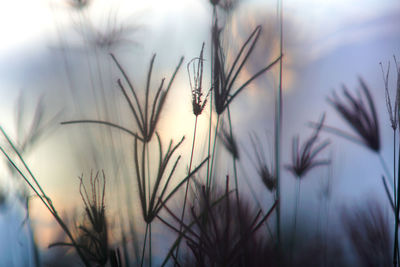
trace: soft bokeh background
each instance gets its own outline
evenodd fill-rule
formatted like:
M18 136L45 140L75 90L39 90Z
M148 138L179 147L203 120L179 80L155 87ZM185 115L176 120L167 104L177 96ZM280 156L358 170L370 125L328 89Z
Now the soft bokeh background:
M208 58L211 9L206 0L195 0L109 1L94 0L87 8L78 11L65 0L51 1L14 0L3 3L0 12L0 123L11 136L15 135L15 104L20 93L25 96L25 109L29 117L41 95L46 108L45 118L51 118L56 112L63 111L59 121L87 118L96 119L100 118L118 122L133 130L135 126L115 82L121 76L107 55L110 50L114 52L139 88L144 84L151 54L157 53L153 83L155 87L161 77L169 77L182 55L186 57L167 102L166 111L160 121L159 130L165 143L171 138L177 141L184 134L187 139L181 151L188 161L193 123L186 63L198 54L204 40ZM377 106L382 131L383 155L391 169L391 130L385 104L383 81L379 61L386 66L390 60L393 68L393 55L400 57L400 3L392 0L360 0L356 1L336 0L288 0L283 2L284 14L284 84L282 161L289 164L292 137L298 133L302 141L313 132L306 123L318 120L323 112L327 112L327 124L350 130L327 103L326 97L345 84L352 90L358 88L358 77L362 77L370 88ZM116 190L135 187L128 184L122 165L131 159L131 140L122 134L100 126L84 125L56 126L50 134L44 136L26 155L27 161L58 209L71 213L80 203L77 175L90 175L90 170L104 168L108 176L108 193L111 213L123 208ZM320 196L327 178L331 176L331 210L372 196L386 201L380 176L384 173L377 157L364 148L328 134L323 134L333 142L325 156L332 156L332 168L319 168L308 175L302 184L302 197L300 208L305 213L318 213ZM260 201L269 202L273 198L262 189L251 164L249 134L254 133L263 138L265 151L272 156L273 142L273 91L278 83L276 69L259 79L236 99L232 106L233 130L243 152L239 169L242 176L248 177ZM254 55L251 59L246 75L250 75L277 56L279 31L276 1L260 0L242 0L232 13L228 26L231 33L226 39L230 49L235 50L257 24L263 25L263 32ZM0 243L1 256L27 245L23 224L24 213L15 200L16 188L5 165L0 165L1 189L10 195L0 211L0 240L14 240L8 235L14 235L16 242L11 245ZM40 247L46 247L55 236L56 225L38 201L32 200L32 220ZM294 178L285 170L282 186L284 220L290 220L294 201ZM206 140L207 111L200 119L200 140ZM10 262L17 265L22 258L15 256L1 258L2 266ZM229 164L225 166L221 163L221 176L232 170ZM395 91L395 69L391 68L391 87ZM135 197L134 189L122 193ZM184 172L186 163L182 160L180 172ZM122 30L113 36L114 29Z

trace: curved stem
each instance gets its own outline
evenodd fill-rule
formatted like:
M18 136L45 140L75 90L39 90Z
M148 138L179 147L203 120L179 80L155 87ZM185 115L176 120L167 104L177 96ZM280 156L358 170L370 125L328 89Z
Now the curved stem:
M97 120L73 120L71 121L67 121L61 122L61 125L71 124L82 123L90 123L101 124L113 127L121 130L137 138L141 141L143 141L143 138L142 138L135 133L126 128L110 122Z

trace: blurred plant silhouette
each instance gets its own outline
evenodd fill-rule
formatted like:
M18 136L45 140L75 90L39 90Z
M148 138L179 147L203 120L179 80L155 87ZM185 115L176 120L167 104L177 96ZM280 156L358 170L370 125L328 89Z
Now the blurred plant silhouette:
M93 0L68 0L67 3L79 18L76 25L85 52L82 57L87 63L79 74L89 85L97 117L88 114L92 108L80 109L82 103L68 61L68 47L59 28L66 72L72 96L81 117L66 121L60 124L91 124L105 126L96 128L99 138L90 131L81 131L82 142L88 141L95 163L96 167L81 162L83 168L98 169L85 179L83 173L78 178L82 212L71 220L71 216L61 216L53 200L57 197L47 192L25 160L39 142L45 140L61 120L61 111L49 115L44 96L40 96L33 112L27 109L27 97L21 94L16 107L16 132L14 140L1 126L0 148L11 177L18 177L30 191L18 188L18 193L25 202L28 216L31 192L50 213L62 231L59 238L52 238L49 253L54 253L52 257L41 257L42 252L35 246L35 266L67 266L71 265L123 267L131 266L347 266L355 261L360 266L398 266L399 253L398 238L400 203L400 163L396 145L399 115L400 70L395 60L397 78L395 100L391 101L389 86L389 64L386 72L382 64L385 99L393 136L393 173L383 159L383 134L371 90L363 79L359 78L360 90L355 94L343 85L342 97L334 91L327 101L351 129L351 133L325 124L325 113L317 123L311 123L313 133L300 144L299 130L291 141L291 151L282 151L287 125L282 123L283 103L284 63L283 1L278 1L277 14L279 33L273 33L275 47L267 47L268 63L257 69L250 58L257 57L256 47L268 45L262 25L248 27L244 38L229 39L234 14L241 6L241 0L207 0L211 21L208 25L208 41L202 42L200 51L187 63L182 55L172 69L156 66L156 53L147 48L152 54L146 69L141 65L131 69L122 54L113 54L123 45L134 45L145 40L131 38L139 28L138 24L126 24L119 14L110 12L105 24L93 23L90 11ZM332 197L332 158L325 155L333 142L322 136L324 130L363 146L378 155L384 171L382 182L395 217L386 216L383 203L367 199L365 208L361 205L339 210L339 227L334 229L328 203ZM272 108L273 125L268 125L268 130L274 133L273 152L268 158L263 147L268 140L260 137L253 129L245 128L232 118L233 100L238 101L241 93L267 72L274 77ZM190 152L186 150L184 133L177 140L165 129L175 127L173 113L180 98L171 99L171 87L190 89L189 113L194 124ZM316 208L300 200L300 184L307 175L328 166L330 174L321 191L316 214L304 213ZM187 67L187 79L181 79L179 71L184 62ZM170 73L169 79L161 78L153 90L154 77L162 77L162 72ZM341 247L349 244L354 251L349 255L343 255ZM244 130L252 133L246 142L239 136ZM105 160L97 162L96 153L102 150ZM294 180L296 188L292 198L288 194ZM280 211L289 207L293 198L295 211ZM0 190L0 206L8 194ZM116 91L122 99L109 97ZM167 45L162 44L166 54L171 53ZM389 220L395 221L393 234ZM248 158L242 155L251 148ZM345 235L344 241L335 235ZM206 122L197 124L200 117ZM143 87L136 86L142 79ZM248 198L249 189L253 199ZM134 60L140 63L140 56ZM125 140L121 134L128 134Z

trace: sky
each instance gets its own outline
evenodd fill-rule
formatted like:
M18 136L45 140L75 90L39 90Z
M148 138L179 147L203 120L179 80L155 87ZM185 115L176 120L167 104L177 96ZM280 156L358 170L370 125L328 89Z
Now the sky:
M111 25L123 25L128 37L120 40L120 46L114 53L129 70L129 74L144 73L134 77L137 84L143 83L149 59L153 53L157 53L155 78L169 76L183 54L187 60L198 55L202 42L208 40L210 8L203 0L111 1L94 1L84 13L71 10L68 1L30 0L17 0L4 2L0 11L0 124L13 135L14 105L21 90L27 95L27 109L33 110L38 96L43 94L50 116L61 110L65 120L102 115L104 107L121 112L126 111L123 106L105 102L90 89L95 84L106 88L106 95L113 99L120 99L114 89L118 73L110 66L109 56L89 57L83 42L97 39L98 35L82 35L87 30L82 23L82 16L89 16L98 34ZM317 121L323 112L327 112L327 124L351 131L327 103L325 98L345 84L352 90L358 88L358 77L362 76L370 88L375 100L382 128L383 156L390 167L392 143L388 117L385 104L382 75L379 63L394 65L393 55L400 57L400 3L392 0L284 0L283 5L284 11L284 65L283 160L289 161L292 136L299 134L302 141L312 133L307 126L308 121ZM79 199L76 177L82 173L88 174L90 168L78 169L86 164L79 161L91 154L72 147L92 140L95 145L96 138L79 137L79 132L70 125L58 128L31 152L28 161L61 207L72 199ZM375 195L379 198L385 197L379 178L382 172L377 156L363 148L327 134L323 137L330 139L334 165L333 196L335 205L342 206L341 199L361 199L367 195ZM248 128L260 135L272 135L273 103L271 89L277 82L272 73L256 81L232 106L234 128L244 150L249 147ZM251 59L249 72L274 58L278 33L276 1L250 0L241 2L232 19L230 40L242 40L249 34L248 29L259 23L263 25L264 33L255 57ZM171 92L170 99L179 99L184 104L166 105L166 115L160 122L160 132L177 141L184 132L188 140L193 125L189 93L185 62L175 84L178 89ZM304 192L318 192L318 176L326 176L327 169L320 169L303 181ZM294 185L292 177L287 173L284 184L288 208L293 200ZM101 152L96 160L87 160L89 165L108 160L103 148L96 148ZM44 211L39 209L40 203L35 203L39 221L50 222ZM314 207L317 198L305 197L303 207ZM81 73L89 73L98 80L79 78ZM391 71L391 89L395 86L394 67ZM207 118L200 118L200 127L207 125ZM91 128L83 132L88 136L96 131ZM265 149L273 149L266 141ZM186 141L185 148L190 147L190 141ZM3 169L0 174L8 175ZM129 121L126 126L134 126Z

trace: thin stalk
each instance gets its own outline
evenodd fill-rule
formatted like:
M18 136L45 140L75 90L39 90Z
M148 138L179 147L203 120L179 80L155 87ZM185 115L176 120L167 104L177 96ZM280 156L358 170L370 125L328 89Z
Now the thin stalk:
M245 174L243 175L245 179L244 179L246 183L257 206L261 211L262 216L266 216L264 212L261 204L257 197L253 187L251 185L248 179L247 180L248 175L246 175L245 170L245 169L242 164L241 165L239 161L239 166L241 170L242 174L243 173ZM272 232L267 220L265 220L264 223L267 229L269 235L272 241L274 238Z
M207 178L207 193L211 192L210 191L211 183L212 177L213 179L212 173L213 175L213 166L215 158L216 147L218 130L219 128L220 115L218 113L217 118L217 122L216 124L214 138L213 142L212 156L211 161L210 172Z
M330 220L330 207L328 199L325 200L326 210L326 227L325 232L324 249L324 266L328 266L328 244L329 246L328 239L328 230L330 226L329 224Z
M394 266L397 266L398 262L399 251L398 250L398 237L399 217L399 213L400 199L399 197L397 197L396 209L395 220L395 234L394 243L393 262ZM400 195L400 185L399 187L400 179L400 157L398 157L398 174L397 180L398 178L397 185L397 196L398 196ZM400 143L399 145L399 156L400 154Z
M210 109L210 117L209 121L208 138L208 155L206 156L210 157L211 153L211 136L212 128L213 100L213 90L210 90L210 105L209 103ZM211 88L213 88L214 82L213 78L214 78L213 72L214 70L213 66L214 64L214 57L213 59L214 51L213 46L212 44L210 49L211 51ZM208 186L210 178L210 161L207 161L207 169L206 190L207 195L208 193ZM216 9L214 5L213 9L212 20L212 25L214 25L214 21L216 20ZM211 44L215 43L214 42L213 38L213 34L211 34Z
M193 160L194 149L195 145L196 137L197 126L198 116L195 116L195 122L194 126L193 137L191 153L190 159L189 166L188 174L190 174ZM187 198L188 190L189 186L190 178L186 181L186 186L184 200L181 218L182 223L184 220L185 211ZM180 243L179 243L176 250L176 258L178 259ZM182 231L182 225L180 225L179 233L183 232Z
M396 212L395 223L395 231L396 235L395 239L394 256L394 266L397 266L398 262L399 253L398 244L398 240L396 242L396 238L398 239L398 233L396 233L398 230L398 204L397 199L398 195L397 194L396 189L398 190L398 184L396 188L396 130L394 128L393 130L393 144L394 142L393 149L393 179L394 189L393 187L394 195L394 203Z
M210 93L210 117L209 122L208 137L207 156L210 157L211 155L211 145L212 127L212 90ZM208 195L208 188L210 177L210 161L208 161L207 164L207 170L206 187L206 191Z
M148 214L147 209L148 211L148 205L150 197L151 196L146 196L146 175L145 164L146 156L145 158L146 152L146 145L147 144L143 143L142 154L142 176L141 174L142 180L143 192L144 196L143 198L145 210L145 219L147 219ZM148 197L149 199L147 199Z
M232 155L234 171L235 184L236 188L235 193L236 191L236 196L238 209L239 211L239 205L240 201L239 200L239 191L237 173L236 158ZM232 140L233 138L233 133L231 117L230 110L229 106L227 107L228 117L229 126L230 136Z
M23 159L20 154L3 129L0 127L1 131L13 149L14 153L15 151L31 177L39 189L40 191L39 193L32 183L30 183L28 179L16 165L2 147L0 145L0 150L12 165L25 181L28 185L35 193L53 216L57 222L66 234L71 241L83 263L88 267L91 265L84 255L76 242L68 228L59 216L49 197L45 194L31 171Z
M322 225L321 227L322 222L320 221L322 221L321 216L322 218L322 205L320 202L318 206L317 217L317 231L316 231L317 233L319 242L323 243L322 242Z
M145 251L147 238L149 223L147 223L146 226L145 234L144 239L142 251L141 265L139 266L143 267L144 259L145 255Z
M78 254L81 259L85 265L85 266L89 267L91 266L89 262L84 255L81 250L79 246L76 242L68 228L57 214L55 218L55 219L70 239Z
M238 214L238 218L240 218L241 214L240 213L240 209L239 190L237 174L236 158L232 153L233 166L234 170L235 186L236 201ZM231 117L229 105L227 107L228 117L230 136L231 140L233 140L233 133ZM243 236L243 232L241 224L241 220L238 220L239 223L240 235Z
M277 203L276 210L276 218L277 244L278 251L279 253L281 244L280 223L280 189L280 154L281 140L282 108L282 88L283 66L282 58L283 56L283 0L279 0L279 7L280 15L279 19L280 27L280 47L279 76L279 83L278 92L276 93L275 108L275 152L275 165L276 189L276 199Z
M394 195L394 203L396 203L395 205L397 206L397 199L396 184L396 131L394 128L393 133L393 144L394 142L393 149L393 177L394 189L393 187Z
M146 157L147 162L148 184L148 188L149 204L151 201L151 193L150 168L149 143L145 143ZM152 234L151 221L149 224L149 266L151 267L152 265Z
M296 191L295 202L294 219L294 223L292 235L291 250L291 257L293 261L293 259L294 249L296 240L297 222L297 218L298 208L300 200L300 195L301 179L300 177L296 177L297 181L296 182Z
M149 266L151 267L152 265L152 236L151 223L149 223Z
M148 184L147 188L148 192L149 202L150 204L151 198L151 182L150 167L149 144L147 143L145 143L146 156L147 164L146 163L147 169Z
M391 174L385 160L384 159L381 153L378 153L378 156L383 169L386 175L386 177L385 177L390 183L390 184L395 191L394 183L392 179L390 179L392 175Z
M137 138L141 141L143 141L143 138L142 138L135 133L126 128L110 122L97 120L73 120L71 121L67 121L61 122L61 125L71 124L82 123L91 123L105 125L113 127L123 131Z

